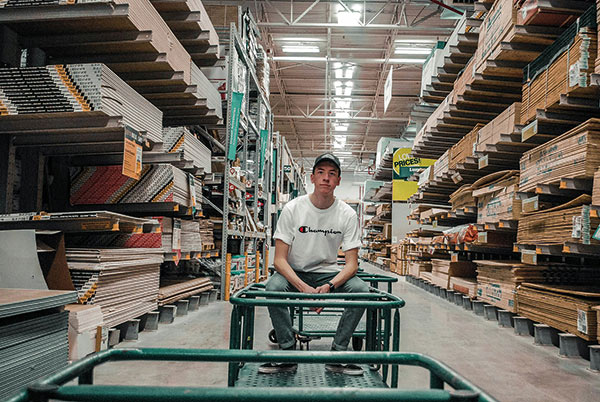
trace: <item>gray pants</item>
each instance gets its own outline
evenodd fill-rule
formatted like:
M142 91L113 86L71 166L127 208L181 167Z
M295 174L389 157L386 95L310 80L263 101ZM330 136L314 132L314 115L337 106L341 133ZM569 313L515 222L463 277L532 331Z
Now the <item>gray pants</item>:
M365 310L364 308L346 308L341 316L332 345L332 349L340 351L347 350L349 342ZM275 307L273 306L268 308L271 319L279 345L283 349L291 348L295 343L295 338L292 328L292 322L288 307ZM339 293L369 293L369 286L358 277L354 276L341 286L335 289L334 292ZM315 288L326 283L335 277L338 273L308 273L296 272L299 277L310 286ZM275 273L268 281L266 285L266 291L291 292L298 292L281 274Z

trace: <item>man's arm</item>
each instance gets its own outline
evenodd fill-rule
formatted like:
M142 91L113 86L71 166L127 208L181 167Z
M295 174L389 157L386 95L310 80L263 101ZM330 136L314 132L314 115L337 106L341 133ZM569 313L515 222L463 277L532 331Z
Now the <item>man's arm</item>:
M274 266L278 273L285 277L289 283L301 292L306 293L317 293L315 289L301 280L289 264L287 260L289 249L289 245L282 240L276 239L274 263Z
M355 276L358 271L358 248L354 248L349 250L345 252L345 266L331 281L335 288L339 287L354 276ZM327 293L330 291L330 287L328 284L324 284L316 289L318 293Z

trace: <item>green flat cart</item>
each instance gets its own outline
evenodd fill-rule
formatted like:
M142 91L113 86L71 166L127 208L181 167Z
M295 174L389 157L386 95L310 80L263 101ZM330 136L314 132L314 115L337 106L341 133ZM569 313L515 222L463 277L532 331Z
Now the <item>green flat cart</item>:
M35 401L42 402L53 400L101 402L159 402L163 401L250 402L390 402L411 401L434 402L495 402L493 398L440 362L421 354L390 352L317 352L297 351L291 352L279 351L267 352L248 350L155 349L151 348L133 349L111 349L94 354L71 365L33 385L8 401L13 402ZM270 375L262 375L271 379L271 384L265 386L265 380L255 383L250 382L251 376L234 382L231 387L195 387L94 385L94 369L98 365L117 361L171 361L194 362L221 362L248 367L267 362L299 362L299 371L284 383ZM351 363L368 365L418 366L428 370L430 378L430 389L405 390L398 389L393 377L389 386L373 371L360 378L324 372L323 363ZM307 371L322 374L305 381L300 380ZM67 384L74 379L79 379L77 384ZM444 389L446 384L453 389Z

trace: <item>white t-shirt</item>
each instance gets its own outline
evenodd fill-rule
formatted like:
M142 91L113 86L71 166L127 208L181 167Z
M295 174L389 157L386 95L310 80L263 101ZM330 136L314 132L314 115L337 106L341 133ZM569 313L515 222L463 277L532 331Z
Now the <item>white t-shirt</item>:
M361 246L357 214L350 206L337 198L328 209L320 209L314 206L307 195L296 198L287 203L284 207L279 218L274 238L282 241L289 245L288 262L295 271L304 272L323 273L338 272L343 268L337 264L337 252L341 245L344 252Z

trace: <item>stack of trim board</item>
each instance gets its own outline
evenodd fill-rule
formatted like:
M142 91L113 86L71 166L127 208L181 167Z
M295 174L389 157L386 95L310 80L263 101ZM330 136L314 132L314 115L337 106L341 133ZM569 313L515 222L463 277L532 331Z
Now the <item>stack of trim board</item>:
M515 220L521 218L522 202L517 197L519 178L519 171L501 171L486 176L480 179L473 184L473 197L477 199L477 224L496 223L502 220Z
M191 162L194 168L202 168L205 173L211 173L211 151L193 134L185 127L167 127L163 129L163 151L169 153L181 153L184 162Z
M80 359L97 350L97 345L98 327L102 327L104 318L100 306L76 304L68 304L65 308L69 313L69 320L68 318L69 328L68 332L69 340L69 359L73 361Z
M104 64L71 64L40 67L8 68L0 69L0 106L6 109L8 116L4 116L0 122L0 131L29 131L66 127L63 120L55 122L55 119L68 117L62 113L78 113L70 119L80 118L78 127L86 128L92 125L108 126L110 118L121 117L118 121L121 125L130 127L146 135L148 139L154 142L162 142L162 112L141 96L122 80ZM73 122L66 126L74 129ZM41 113L45 118L40 118Z
M161 286L159 290L159 300L158 302L159 306L167 304L201 293L212 290L215 287L209 278L199 278L190 280L184 279L176 279L172 280L168 279L161 279Z
M453 290L451 280L454 276L460 278L468 282L473 282L466 279L475 278L475 266L472 262L466 261L451 262L450 260L433 259L431 260L432 268L432 273L431 280L434 284L444 288ZM467 291L473 286L471 285L466 285L466 283L460 282ZM470 295L474 296L474 291Z
M20 391L26 386L47 375L68 365L68 340L67 333L69 312L62 311L63 305L76 302L76 293L72 291L59 291L16 289L0 289L0 399L4 400Z
M185 206L192 207L192 197L188 176L181 170L168 164L143 165L140 181L135 180L123 175L121 166L111 166L79 167L71 168L70 200L72 205L93 204L157 203L164 202L174 202ZM198 204L201 199L202 187L199 181L194 178L195 196Z
M162 252L149 249L67 249L67 258L72 281L77 291L80 304L89 304L101 306L105 326L112 327L156 309L158 295L160 271L160 265L163 261Z
M524 283L517 289L517 310L518 314L537 322L543 323L559 330L567 332L589 341L595 341L597 337L597 314L593 307L600 305L600 287L585 285L574 286L558 285L547 285L528 283Z

